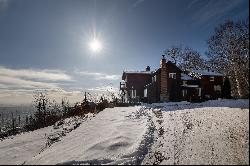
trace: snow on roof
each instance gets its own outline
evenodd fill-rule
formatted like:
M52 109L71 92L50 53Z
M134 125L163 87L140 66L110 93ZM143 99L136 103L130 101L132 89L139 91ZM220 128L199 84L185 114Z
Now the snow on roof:
M195 80L193 78L183 73L181 73L181 80Z
M222 76L224 75L214 71L200 70L192 70L191 72L197 73L202 75L211 76Z
M151 74L154 72L152 71L124 71L124 73L131 74Z

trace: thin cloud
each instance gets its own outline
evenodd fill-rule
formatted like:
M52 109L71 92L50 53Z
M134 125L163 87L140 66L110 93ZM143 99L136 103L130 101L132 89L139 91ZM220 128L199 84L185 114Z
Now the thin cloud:
M8 100L3 97L7 96L14 101L18 100L17 102L23 101L28 98L31 99L30 96L36 91L46 91L50 93L55 92L58 94L65 94L66 91L61 87L63 81L65 83L73 80L72 79L72 78L63 72L59 70L42 70L20 69L12 69L1 66L0 67L0 96L1 102L7 101Z
M19 78L5 76L1 76L0 74L0 84L2 88L7 89L11 89L15 88L16 89L20 88L31 89L47 89L58 88L55 84L51 83L40 82L34 81L26 80Z
M136 7L145 1L146 0L138 0L131 6Z
M4 104L11 105L28 104L32 104L33 98L35 92L34 90L22 89L10 90L12 89L1 89L0 94L0 104L6 105ZM66 97L67 101L68 99L71 104L81 101L83 99L83 95L82 92L78 91L69 91L71 92L62 89L60 90L50 89L42 92L46 92L47 96L49 99L54 100L60 103L63 97Z
M59 70L40 70L22 69L11 69L1 66L0 67L0 76L4 76L22 78L32 80L36 80L53 81L72 81L72 79L70 76Z
M189 9L193 7L196 3L200 1L201 0L194 0L190 1L187 7Z
M8 6L10 2L10 0L0 0L0 11L1 11L5 10Z
M203 25L205 25L214 21L221 19L224 15L240 5L240 4L245 1L241 0L229 0L223 1L225 0L218 0L220 1L215 0L205 1L194 0L189 3L188 8L190 8L196 6L198 9L193 13L192 22L196 24Z
M74 89L76 88L71 89L66 87L72 87L72 85L76 85L77 81L72 79L70 76L59 70L44 70L22 69L13 69L1 66L0 67L0 104L8 103L12 104L14 100L17 103L30 103L33 99L33 95L36 91L40 92L41 91L45 92L53 99L60 101L63 96L67 96L68 99L73 103L77 101L81 101L84 95L80 89ZM103 73L83 71L72 72L75 74L73 78L78 78L80 76L85 76L90 79L91 77L95 80L107 80L111 81L120 79L121 75L115 75ZM86 89L92 92L102 93L117 92L119 88L115 88L111 86L100 86L92 88Z
M121 76L119 75L112 75L104 73L93 72L85 71L75 71L76 74L83 76L89 76L95 79L96 80L119 80Z

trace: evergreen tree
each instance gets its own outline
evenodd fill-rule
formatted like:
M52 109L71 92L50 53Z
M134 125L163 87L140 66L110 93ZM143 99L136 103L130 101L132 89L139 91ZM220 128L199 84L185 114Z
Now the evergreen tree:
M230 99L231 97L231 86L230 81L228 77L226 77L222 88L222 98Z

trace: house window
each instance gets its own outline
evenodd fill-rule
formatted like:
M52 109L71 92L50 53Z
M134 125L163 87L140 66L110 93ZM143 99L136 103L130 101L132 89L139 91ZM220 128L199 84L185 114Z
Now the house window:
M147 88L145 88L144 91L144 97L147 97Z
M182 94L184 98L187 94L187 89L183 89L185 90L182 90Z
M136 91L137 90L133 89L131 91L131 98L136 98Z
M176 73L169 73L169 78L176 79Z
M201 88L198 88L198 95L200 98L201 94Z
M214 81L214 77L210 77L210 81Z
M152 77L152 83L155 82L156 82L156 75Z
M187 85L187 81L183 81L183 85Z
M217 85L214 86L214 91L221 91L221 86L219 85L215 86Z

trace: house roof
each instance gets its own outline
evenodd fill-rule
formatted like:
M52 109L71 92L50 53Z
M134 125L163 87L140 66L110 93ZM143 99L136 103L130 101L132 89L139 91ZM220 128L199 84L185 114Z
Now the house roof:
M123 71L122 79L124 80L125 79L125 75L130 74L136 74L149 75L153 74L154 71Z
M171 65L181 72L183 71L178 67L177 68L176 64L172 63L174 62L169 61L165 63L168 65Z
M183 73L181 73L181 80L193 80L195 79Z
M223 74L217 72L204 70L192 70L191 73L195 73L205 76L223 76Z
M124 71L124 73L129 74L151 74L154 72L152 71Z

